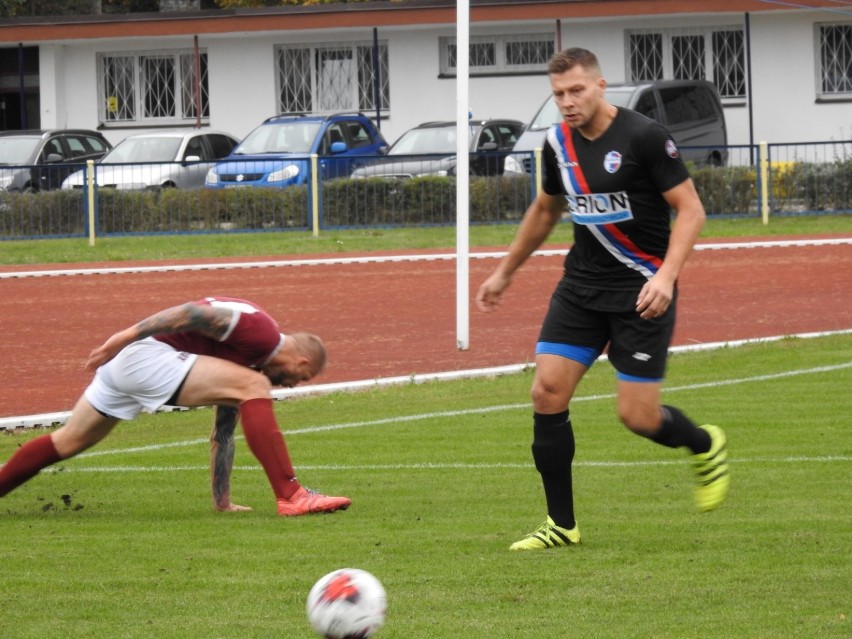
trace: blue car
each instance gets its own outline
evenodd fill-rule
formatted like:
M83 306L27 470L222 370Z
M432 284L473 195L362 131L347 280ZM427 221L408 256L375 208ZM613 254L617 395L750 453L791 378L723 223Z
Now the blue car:
M388 145L381 133L367 116L359 113L328 115L280 115L268 119L255 129L226 157L209 170L204 185L209 188L223 188L249 186L281 188L310 182L310 156L315 153L318 157L319 178L323 180L349 176L353 170L387 151Z

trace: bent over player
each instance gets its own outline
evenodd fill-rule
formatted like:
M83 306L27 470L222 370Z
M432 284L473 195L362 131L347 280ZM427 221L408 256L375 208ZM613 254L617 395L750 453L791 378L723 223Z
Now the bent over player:
M303 488L296 477L284 439L276 422L270 390L272 386L291 387L317 376L326 364L326 349L320 338L308 333L281 334L277 323L263 310L249 301L224 297L212 297L165 309L113 335L89 355L86 369L97 373L76 404L67 422L55 431L27 442L0 469L0 497L5 495L49 465L76 455L104 439L119 421L133 419L144 409L155 410L166 404L187 407L218 405L217 425L214 429L213 498L220 510L241 509L230 504L229 494L216 495L217 448L231 444L237 409L248 446L263 467L276 497L278 515L293 516L346 509L351 503L347 497L329 497ZM223 440L214 441L218 430Z
M605 348L617 374L617 416L630 431L670 448L686 447L692 454L697 477L696 502L701 511L715 509L725 499L729 482L725 434L718 426L698 426L676 407L661 405L661 388L675 321L676 282L703 225L706 214L673 139L661 125L638 113L609 104L604 97L606 85L594 53L574 47L553 55L548 68L553 95L564 121L549 129L543 151L544 189L528 208L505 258L479 288L476 299L480 310L492 311L500 304L515 272L547 238L567 208L574 223L574 244L565 260L563 276L551 298L536 347L536 370L531 392L534 408L532 455L543 484L548 517L539 528L511 546L513 550L543 549L580 543L580 533L574 516L572 465L575 444L568 406L582 377ZM672 209L677 216L673 226L670 220Z

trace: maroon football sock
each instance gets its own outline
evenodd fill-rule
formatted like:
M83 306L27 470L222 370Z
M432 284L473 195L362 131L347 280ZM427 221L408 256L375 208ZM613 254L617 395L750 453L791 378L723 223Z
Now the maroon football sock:
M274 415L272 400L268 398L256 398L245 402L239 406L243 431L249 447L264 469L277 499L288 499L301 487L297 480L283 435L278 426Z
M61 460L49 434L46 434L30 441L20 447L13 455L0 469L0 497L4 496L11 491L36 475L44 468Z

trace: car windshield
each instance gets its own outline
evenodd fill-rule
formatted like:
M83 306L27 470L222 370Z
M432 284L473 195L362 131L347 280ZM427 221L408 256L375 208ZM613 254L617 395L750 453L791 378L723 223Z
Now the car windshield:
M128 138L122 141L101 159L102 163L166 162L172 162L176 160L181 142L181 138L173 137L146 137L142 138Z
M233 155L246 155L280 153L310 153L321 126L321 122L285 121L261 125L249 134L233 151Z
M553 125L560 122L562 119L561 115L554 99L549 98L541 108L530 125L529 130L534 131L547 129Z
M388 155L450 154L454 154L456 150L456 124L446 126L416 128L408 131L401 136L388 151ZM471 127L471 138L473 133L473 127Z
M0 137L0 163L11 165L24 165L28 163L36 149L40 139L39 137L25 136L11 136L7 137Z
M561 122L562 118L557 105L554 99L549 98L541 108L530 125L529 130L534 131L548 129L553 125ZM609 103L618 106L626 107L635 89L633 88L615 89L609 86L606 91L606 98Z
M614 106L627 107L633 94L637 91L632 87L619 89L608 87L605 95L608 102Z

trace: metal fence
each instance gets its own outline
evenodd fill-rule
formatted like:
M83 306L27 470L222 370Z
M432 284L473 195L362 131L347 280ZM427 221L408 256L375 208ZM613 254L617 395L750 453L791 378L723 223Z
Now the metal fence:
M336 178L282 188L241 187L221 189L144 188L136 190L113 188L93 184L93 188L61 188L31 192L0 191L0 239L19 239L173 233L196 233L338 229L343 228L454 225L456 221L456 177L443 173L410 177ZM720 148L726 159L722 166L691 166L691 174L709 216L758 216L799 214L852 213L852 140L810 143L731 146ZM519 154L533 169L531 174L471 175L469 191L469 217L472 224L517 223L534 197L537 180L534 154ZM112 165L117 170L138 171L139 165ZM21 167L0 167L0 185L4 171ZM88 173L86 165L74 168ZM434 163L433 157L422 162ZM40 167L24 167L36 171Z

